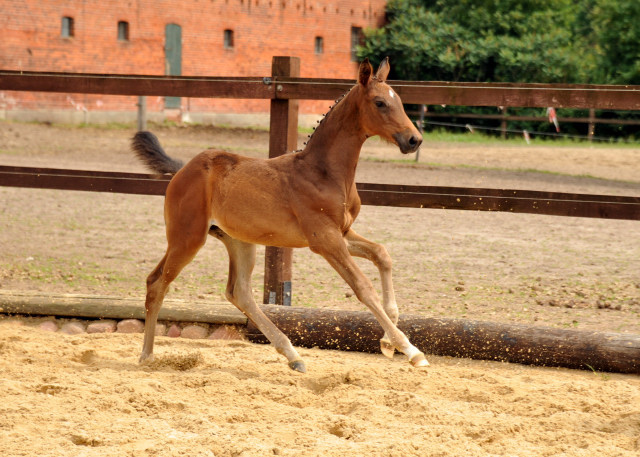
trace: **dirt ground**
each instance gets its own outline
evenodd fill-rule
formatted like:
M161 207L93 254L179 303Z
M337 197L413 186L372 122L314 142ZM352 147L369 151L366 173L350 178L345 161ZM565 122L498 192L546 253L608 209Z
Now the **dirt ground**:
M262 456L266 455L495 456L633 456L640 452L640 381L639 377L433 357L429 371L414 370L399 356L388 362L383 356L301 349L309 371L305 376L292 372L271 347L243 343L159 338L156 364L150 367L137 366L141 335L61 335L0 321L0 455L125 455ZM394 277L401 312L438 317L455 317L640 334L640 222L418 209L364 207L354 228L366 237L385 244L394 260ZM1 289L140 297L142 307L145 277L163 254L162 198L31 189L0 188L0 285ZM365 182L514 188L640 196L640 148L467 143L451 144L426 140L418 163L401 156L393 147L370 140L364 150L356 179ZM127 148L134 129L81 128L0 122L0 164L143 172ZM294 253L293 305L362 310L361 305L323 260L303 249ZM212 145L254 156L265 156L268 142L264 131L165 126L153 128L169 153L185 159ZM227 268L225 250L212 239L176 282L170 297L222 302ZM262 296L263 258L260 253L254 277L255 295ZM358 262L372 279L376 270L365 262Z
M640 334L640 226L638 222L499 213L375 207L364 207L353 228L366 237L385 245L394 260L394 279L401 312L441 317L459 317ZM0 187L0 289L144 297L145 278L164 253L165 244L161 197L103 194ZM528 146L524 143L437 143L426 139L418 163L386 144L372 139L365 143L357 181L525 189L640 196L640 148L589 146ZM0 164L122 171L145 171L128 150L132 129L81 128L0 122ZM267 156L268 133L260 130L219 129L208 126L170 127L152 126L169 154L186 159L211 146L256 156ZM305 249L294 253L293 305L361 310L362 306L324 260ZM171 297L224 301L227 267L226 250L212 239L174 284ZM262 297L263 249L260 249L253 282L257 297ZM358 260L364 271L378 284L376 269L367 262Z
M636 376L613 375L448 358L432 357L429 372L412 369L400 355L392 362L379 355L301 349L309 370L306 376L289 370L284 360L271 347L246 343L161 338L158 344L158 363L149 367L139 366L135 358L141 344L139 335L65 335L43 332L31 327L0 323L0 437L0 453L5 456L250 456L425 456L637 456L640 449L640 379Z

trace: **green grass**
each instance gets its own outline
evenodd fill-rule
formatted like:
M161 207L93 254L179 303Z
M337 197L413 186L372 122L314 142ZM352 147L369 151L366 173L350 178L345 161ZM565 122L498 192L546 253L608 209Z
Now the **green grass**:
M512 134L506 139L476 131L472 133L468 132L456 132L443 129L438 129L423 134L424 141L429 142L462 143L472 144L509 146L582 147L587 146L597 148L636 148L640 147L640 141L622 138L605 141L597 141L589 142L585 140L574 138L558 138L544 137L532 135L529 146L522 136ZM49 124L57 127L71 129L84 129L89 128L103 130L130 130L136 128L136 122L83 123L75 124L57 123ZM185 128L191 127L196 128L210 127L208 124L195 123L183 124L169 120L159 122L148 121L148 129L180 127ZM263 126L246 126L240 127L227 124L215 124L215 128L234 130L242 130L268 132L270 128ZM301 134L312 134L315 128L299 126L297 131ZM30 124L42 124L40 121L24 122ZM20 123L20 121L10 121L1 121L7 123ZM411 159L398 161L410 163ZM376 136L374 141L379 141Z
M638 148L640 145L640 141L629 140L620 138L609 141L594 141L590 143L589 141L573 138L566 138L562 137L558 138L543 137L532 135L530 145L527 144L523 137L512 134L506 140L498 137L479 132L472 133L468 132L453 132L446 130L439 129L433 131L424 133L423 137L425 141L438 142L444 142L467 143L489 145L537 146L570 147L582 147L587 146L591 147L608 148L614 147L619 148Z
M33 124L37 125L44 124L50 125L54 127L70 130L93 129L108 131L130 130L134 128L136 124L133 122L129 123L119 122L97 123L45 123L37 121L30 122L25 122L25 124Z
M531 168L517 168L487 167L465 164L447 164L436 162L416 162L414 158L404 159L394 159L370 157L361 157L360 160L366 162L395 163L412 167L419 167L441 169L465 169L481 171L515 172L524 173L529 173L544 174L554 176L580 178L599 180L605 182L611 182L631 184L636 183L633 181L603 178L587 174L575 174L551 171L547 170Z
M241 153L246 152L258 153L262 154L267 157L268 153L268 149L260 148L249 148L240 146L218 145L213 145L211 146L207 146L206 149L217 149L226 151L231 152Z
M253 131L257 131L268 132L270 127L254 125L246 126L237 126L226 124L215 124L216 129L217 128L224 129L231 129L229 130L239 129ZM198 124L200 125L204 125L206 126L208 124ZM197 124L191 124L194 125L199 125Z
M444 129L437 129L423 134L424 141L466 143L489 145L511 145L518 146L527 145L523 137L512 133L508 138L504 139L478 131L473 133L466 131L452 131ZM632 139L621 138L604 141L595 140L590 143L584 139L573 138L537 136L533 134L531 138L531 146L538 146L571 147L582 146L608 148L612 147L621 148L638 148L640 141ZM91 128L105 130L127 130L136 128L136 121L130 122L84 123L75 124L57 123L50 124L57 127L73 129ZM196 123L182 124L175 121L165 120L161 122L148 121L149 128L178 127L188 128L189 127L200 128L209 126L208 124ZM239 129L268 132L269 128L265 126L245 126L241 127L228 124L216 124L215 128L228 129ZM315 130L311 127L298 126L299 134L311 134ZM19 121L3 120L4 123L22 123ZM27 124L43 124L38 121L27 122Z
M585 363L585 366L589 368L593 373L594 375L598 375L603 381L607 381L610 380L611 376L609 374L605 373L601 373L597 371L590 365Z

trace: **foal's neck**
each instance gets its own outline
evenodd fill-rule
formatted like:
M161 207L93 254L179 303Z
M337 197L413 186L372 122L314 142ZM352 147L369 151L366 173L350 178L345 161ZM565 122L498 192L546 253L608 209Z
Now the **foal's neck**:
M355 180L355 172L361 148L366 138L360 123L357 101L359 87L355 87L329 111L309 140L302 154L310 165L314 166L324 173L328 174L337 181L344 181L349 185Z

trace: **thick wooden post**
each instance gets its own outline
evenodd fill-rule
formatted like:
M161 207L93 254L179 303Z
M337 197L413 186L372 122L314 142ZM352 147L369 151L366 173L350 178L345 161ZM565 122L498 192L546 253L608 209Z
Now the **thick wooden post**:
M265 256L265 269L263 302L291 306L291 267L293 250L289 248L266 247ZM269 157L275 157L297 149L298 105L298 100L272 99L270 110L270 128ZM300 77L300 59L296 57L288 57L274 56L272 62L272 72L273 82L277 95L278 87L278 76Z

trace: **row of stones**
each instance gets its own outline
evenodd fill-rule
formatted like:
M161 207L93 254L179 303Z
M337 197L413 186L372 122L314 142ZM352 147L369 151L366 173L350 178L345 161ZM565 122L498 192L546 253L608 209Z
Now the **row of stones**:
M90 334L101 333L142 333L144 329L144 322L136 319L85 321L77 320L65 320L50 318L40 322L37 327L43 331L56 332L72 335L86 333ZM245 339L242 331L238 326L230 325L218 325L183 323L157 323L155 329L156 336L165 336L175 338L180 337L190 339L217 339L230 340ZM29 319L21 319L20 323L26 323Z

